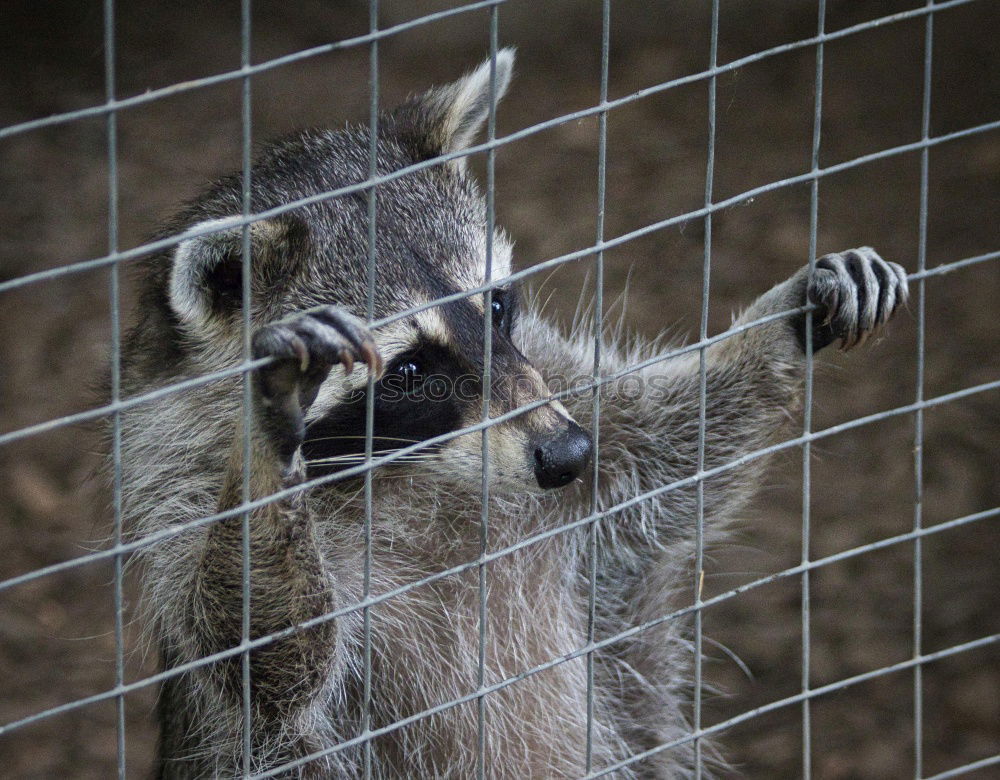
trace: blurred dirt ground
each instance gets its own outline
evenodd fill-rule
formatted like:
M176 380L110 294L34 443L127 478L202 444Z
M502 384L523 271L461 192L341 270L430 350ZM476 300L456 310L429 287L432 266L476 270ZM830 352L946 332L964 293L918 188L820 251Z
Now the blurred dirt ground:
M98 256L107 251L107 164L104 120L93 118L0 140L0 280ZM0 723L108 689L114 682L112 569L102 564L84 566L0 592ZM97 270L0 294L0 432L93 407L110 339L109 275ZM99 425L62 427L0 448L0 580L103 547L110 532L110 494L94 473L101 462ZM119 116L121 247L134 246L207 179L240 163L240 87L233 81L122 111ZM606 236L614 236L703 204L708 106L704 79L616 109L609 115ZM821 166L920 139L925 19L921 16L829 42L826 47ZM913 415L892 417L815 443L811 471L812 556L816 558L909 530L914 522ZM819 569L811 577L811 683L819 686L912 657L914 545L902 544ZM715 200L810 169L815 51L807 46L719 76ZM564 124L499 149L496 174L498 216L517 241L517 263L523 267L594 242L598 123L589 119ZM103 61L100 2L5 3L0 34L0 124L6 125L103 101ZM801 691L800 579L791 576L706 610L707 724ZM500 42L520 47L516 81L498 116L500 135L594 103L598 98L600 13L597 3L511 1L500 9ZM136 2L118 8L118 94L126 96L239 66L239 3ZM913 777L913 673L905 670L816 699L811 706L813 771L821 778ZM777 190L714 215L710 329L724 330L732 312L808 260L810 191L807 184ZM923 545L923 651L932 652L1000 631L1000 534L996 518L925 538ZM870 243L912 271L917 265L920 154L907 153L824 177L820 182L819 253ZM1000 402L994 390L926 411L923 523L928 525L999 506ZM991 261L926 282L926 398L998 379L1000 261ZM627 290L625 321L640 332L698 333L704 222L693 220L628 243L607 253L607 301ZM927 264L933 266L1000 248L1000 134L991 132L936 146L930 152ZM925 776L1000 752L1000 645L927 664L923 674ZM986 0L939 12L934 19L931 136L1000 119L1000 5ZM614 1L610 85L612 97L704 69L709 59L709 3ZM308 124L334 126L367 117L367 48L310 59L260 75L253 82L254 136L261 140ZM796 564L801 556L802 456L797 448L782 455L730 544L712 552L707 596ZM910 403L916 398L916 304L881 342L849 356L823 356L815 387L814 428ZM0 738L0 777L109 777L115 773L115 709L105 702L64 713ZM389 106L413 91L454 78L488 51L487 12L477 11L391 37L380 44L382 102ZM254 3L254 61L366 32L368 10L361 2ZM802 776L802 710L797 704L745 722L719 736L735 777L789 778ZM721 63L816 33L814 3L722 1L719 47ZM128 775L147 775L154 744L153 689L143 688L125 699ZM829 31L919 5L917 0L830 0L826 26ZM589 259L547 277L551 311L567 321L580 297ZM128 681L155 669L138 642L134 584L129 580ZM449 4L383 1L382 27Z

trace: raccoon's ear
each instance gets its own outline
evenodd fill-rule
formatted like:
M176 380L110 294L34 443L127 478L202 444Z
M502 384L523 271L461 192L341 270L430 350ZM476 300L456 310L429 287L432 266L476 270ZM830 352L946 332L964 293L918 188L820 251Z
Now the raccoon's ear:
M182 240L175 249L170 270L168 295L171 308L182 323L193 326L206 325L213 318L240 311L242 302L243 233L239 217L207 220L193 225L186 233L201 233L206 230L214 231ZM252 222L250 233L251 249L251 291L254 298L290 277L308 236L308 229L302 220L291 215Z
M430 157L460 151L469 147L489 117L491 96L491 64L488 59L476 69L457 81L443 87L435 88L401 106L392 115L397 132L411 136L426 157ZM492 92L493 104L499 103L510 83L515 57L515 48L509 47L497 52L495 63L495 87ZM455 167L464 170L466 158L460 157L449 162Z

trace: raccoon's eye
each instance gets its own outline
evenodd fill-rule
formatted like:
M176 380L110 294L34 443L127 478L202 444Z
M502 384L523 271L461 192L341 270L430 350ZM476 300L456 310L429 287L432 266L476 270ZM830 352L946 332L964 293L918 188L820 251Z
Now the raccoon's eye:
M402 378L402 384L404 392L411 393L419 387L423 380L420 367L415 361L409 360L401 363L395 368L395 373Z
M504 332L509 332L511 324L506 303L500 292L494 293L491 303L493 325Z

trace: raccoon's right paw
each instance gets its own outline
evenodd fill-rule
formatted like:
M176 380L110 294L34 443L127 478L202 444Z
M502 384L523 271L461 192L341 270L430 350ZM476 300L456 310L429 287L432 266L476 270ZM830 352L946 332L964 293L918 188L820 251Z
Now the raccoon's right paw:
M303 315L294 321L267 325L254 334L252 342L253 359L271 358L275 360L255 371L253 382L255 403L262 428L277 450L284 463L289 463L303 438L305 414L315 399L320 386L334 366L340 362L350 374L356 361L366 362L371 372L382 373L382 360L373 338L364 321L331 305L316 312Z
M907 274L899 264L885 261L870 247L825 255L817 260L813 277L807 291L807 299L818 307L813 324L813 347L817 350L840 339L842 351L847 351L862 343L886 324L897 310L908 298Z

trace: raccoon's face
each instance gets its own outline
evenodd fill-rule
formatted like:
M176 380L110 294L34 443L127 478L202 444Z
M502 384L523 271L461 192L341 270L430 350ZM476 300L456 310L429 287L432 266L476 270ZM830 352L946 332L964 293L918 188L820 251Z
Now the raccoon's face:
M376 192L375 286L368 292L368 202L365 192L325 200L251 226L251 320L256 326L315 306L334 303L363 317L370 293L376 320L494 281L498 285L489 299L480 293L414 312L374 331L386 368L373 384L373 448L375 457L482 422L484 406L492 419L526 406L527 410L488 428L489 472L493 486L517 490L563 487L582 475L591 457L592 439L550 395L542 377L517 347L520 305L517 287L502 282L510 273L511 243L497 230L488 253L488 226L483 198L465 172L463 157L380 184ZM238 358L240 341L242 228L229 228L181 242L165 283L170 308L187 350L210 363ZM454 84L428 92L380 118L378 174L385 174L419 161L467 148L486 119L490 108L490 71L488 63ZM365 180L368 162L367 131L349 130L338 133L306 133L267 149L253 168L254 212ZM302 451L312 477L338 471L364 461L368 389L363 370L348 376L335 367L308 411ZM483 468L483 433L478 430L425 447L396 461L394 467L433 473L438 481L478 486ZM226 227L221 221L238 212L238 179L222 180L182 218L196 230ZM514 54L505 50L497 56L495 97L500 98L509 82ZM492 357L486 373L483 352L489 327Z
M485 324L483 296L479 295L421 312L376 336L387 367L374 385L373 449L379 455L480 423L485 405L483 343ZM550 396L544 380L515 345L519 301L515 287L494 290L490 307L491 343L489 417L498 417L525 406L534 407L490 428L487 441L492 485L517 489L563 487L581 475L589 463L592 445L590 435L577 425L558 401L543 402ZM365 376L327 381L310 412L302 451L312 475L326 474L363 461L368 397ZM400 463L408 469L428 470L445 481L478 486L482 467L482 433L477 430L404 456Z

